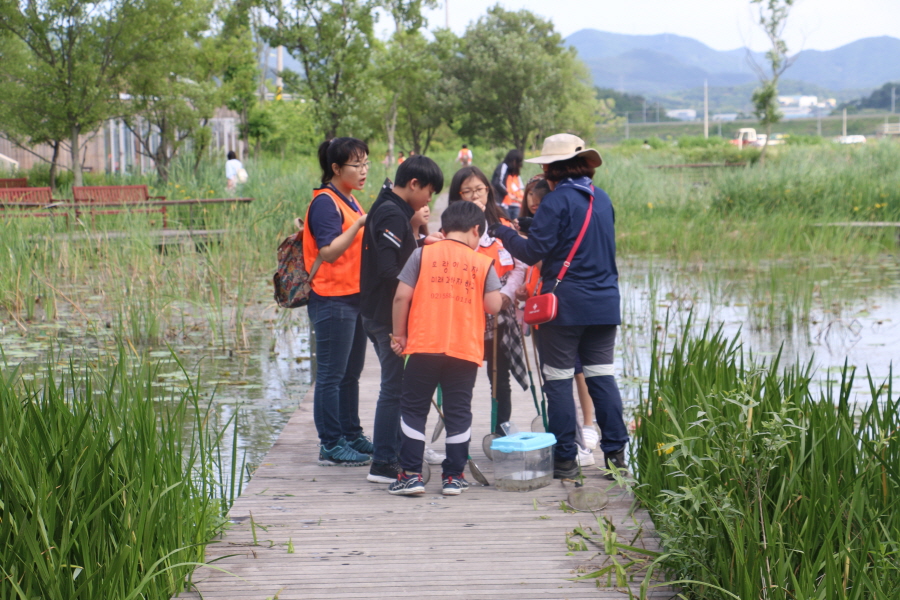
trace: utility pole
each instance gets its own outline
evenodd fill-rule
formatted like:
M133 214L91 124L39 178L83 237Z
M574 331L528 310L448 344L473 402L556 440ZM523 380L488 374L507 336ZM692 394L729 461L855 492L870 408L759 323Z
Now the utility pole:
M896 98L896 86L894 86L893 88L892 86L891 101L891 114L894 114L895 110Z
M843 120L842 133L843 137L847 137L847 110L845 107L843 110Z
M704 79L704 138L707 139L709 138L709 113L708 90L708 80Z
M275 96L275 101L281 101L283 94L283 80L282 76L283 68L283 56L284 48L280 44L276 49L276 74L275 85L276 89Z
M819 106L816 106L817 128L817 134L820 138L822 135L822 129L821 110Z
M629 120L629 114L627 111L625 114L626 119L625 124L625 135L626 139L630 139Z
M647 107L646 100L644 100L643 103L643 122L646 123L647 121Z
M444 0L445 8L445 25L448 30L450 27L449 6L449 0Z

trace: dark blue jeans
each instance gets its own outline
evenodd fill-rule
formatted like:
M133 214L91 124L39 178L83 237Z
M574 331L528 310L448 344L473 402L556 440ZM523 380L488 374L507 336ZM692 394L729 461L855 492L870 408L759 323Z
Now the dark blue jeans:
M316 378L314 394L314 419L321 444L328 449L342 438L353 441L363 433L359 418L359 379L364 365L366 346L366 337L358 307L322 296L311 295L308 307L309 318L316 336Z
M363 317L363 323L365 330L373 344L381 366L381 383L376 408L373 435L374 453L372 462L390 463L398 460L400 448L400 405L404 368L404 359L396 355L391 349L390 335L392 328L388 325Z
M623 448L630 441L623 418L622 400L613 373L613 362L617 325L557 326L551 322L540 326L537 332L545 391L547 396L549 429L556 437L555 455L559 461L574 460L577 456L576 436L577 420L572 381L574 376L576 357L580 358L588 389L593 401L596 418L601 430L601 450L606 454L611 454Z

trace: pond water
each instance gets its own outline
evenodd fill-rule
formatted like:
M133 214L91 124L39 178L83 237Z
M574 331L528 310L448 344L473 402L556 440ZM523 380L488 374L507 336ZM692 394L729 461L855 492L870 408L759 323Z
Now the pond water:
M782 350L782 365L813 360L817 379L836 377L845 361L859 370L853 387L861 399L868 398L867 366L878 384L889 376L894 359L900 356L900 261L894 256L885 256L871 263L857 265L778 263L745 267L697 265L681 266L660 259L620 260L623 324L617 346L617 372L626 403L633 407L646 385L654 330L671 344L689 324L698 333L709 319L714 327L721 326L728 337L739 335L745 348L761 359L769 359ZM219 415L227 420L238 410L238 451L251 469L261 461L312 384L313 364L310 332L305 309L290 311L246 313L244 318L245 332L238 350L213 341L207 327L183 327L164 341L127 349L135 353L146 352L157 365L156 384L162 395L180 392L192 381L200 381L201 395L215 403ZM12 321L0 321L0 346L8 367L19 366L25 379L37 376L49 365L62 368L70 361L97 363L118 352L113 328L86 325L79 316L60 305L56 321L27 324L27 333ZM900 374L894 374L894 385L900 391ZM668 330L661 330L668 318Z

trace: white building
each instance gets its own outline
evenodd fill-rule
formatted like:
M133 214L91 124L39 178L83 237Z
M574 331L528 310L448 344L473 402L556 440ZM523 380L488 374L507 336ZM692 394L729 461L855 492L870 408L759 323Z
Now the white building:
M791 95L789 96L778 96L778 102L781 107L788 107L809 108L818 104L818 100L817 96Z
M667 117L685 121L689 121L696 120L697 116L697 111L693 109L675 109L671 110L667 109L666 114Z

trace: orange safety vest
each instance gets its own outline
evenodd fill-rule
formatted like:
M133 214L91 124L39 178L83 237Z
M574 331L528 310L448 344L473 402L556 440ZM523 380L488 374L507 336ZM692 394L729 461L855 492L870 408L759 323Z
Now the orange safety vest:
M525 287L529 297L534 296L541 278L540 273L540 263L536 264L536 265L529 267L526 272Z
M484 357L484 333L486 322L483 300L486 280L492 261L489 257L475 252L464 244L455 240L445 240L423 247L419 276L414 290L408 322L408 342L404 353L442 354L481 365Z
M346 251L333 263L322 261L311 283L312 290L318 295L329 297L352 295L360 292L360 278L363 229L361 227L353 241ZM342 216L342 231L346 231L351 225L365 214L356 199L350 195L362 212L355 212L338 194L328 187L313 190L313 198L323 194L331 197ZM310 271L319 252L314 236L308 229L303 238L304 261L306 269ZM308 207L305 222L309 221L309 209Z
M491 238L491 243L486 246L479 244L475 251L489 257L493 260L494 267L500 279L507 273L511 271L515 268L515 262L512 256L504 247L502 241L498 238ZM501 223L509 227L513 226L507 219L501 219Z
M506 182L507 195L503 198L503 204L509 206L520 206L524 196L524 189L520 175L507 175Z

